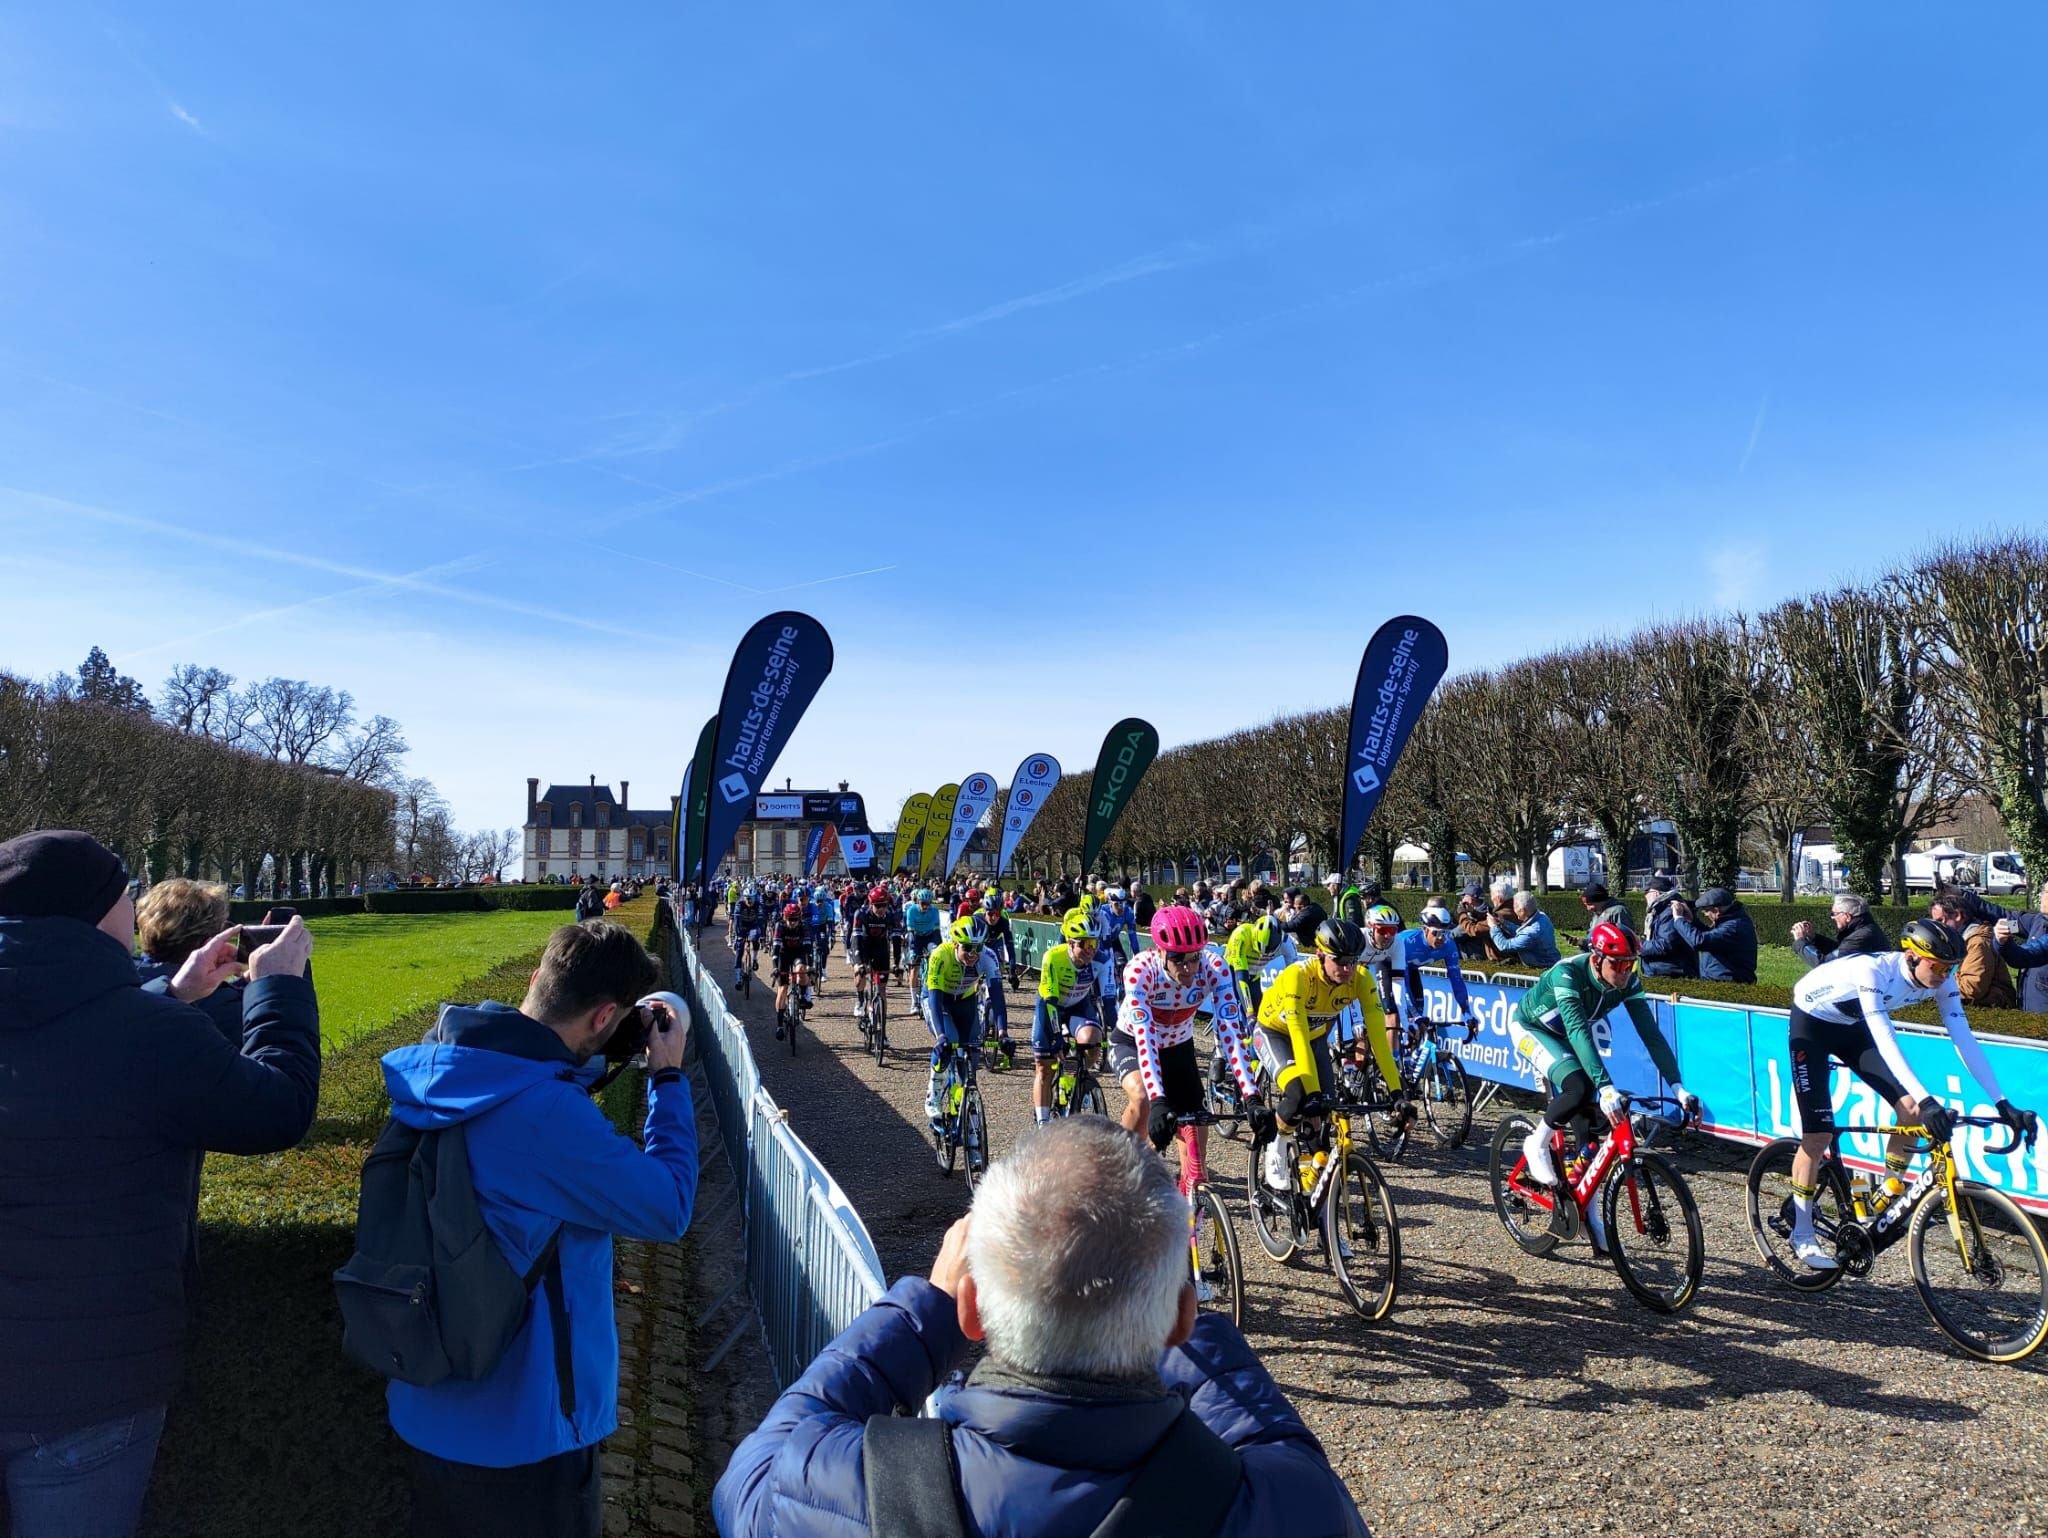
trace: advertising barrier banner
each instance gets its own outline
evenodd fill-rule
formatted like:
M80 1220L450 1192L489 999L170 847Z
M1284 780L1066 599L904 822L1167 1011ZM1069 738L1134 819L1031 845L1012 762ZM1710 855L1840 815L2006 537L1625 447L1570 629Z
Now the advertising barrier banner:
M1400 753L1428 699L1446 670L1448 656L1446 639L1434 624L1417 616L1405 615L1389 620L1374 633L1362 656L1354 689L1343 795L1340 868L1349 868Z
M1159 741L1156 729L1140 718L1126 718L1108 730L1100 750L1091 784L1082 863L1083 874L1094 870L1095 860L1158 751Z
M892 864L896 870L914 870L921 837L928 820L932 796L928 793L917 793L907 799L900 810L894 837Z
M963 778L950 822L944 874L949 874L957 867L969 839L992 803L996 792L996 784L992 776L982 773L973 773Z
M708 809L701 879L708 880L712 866L727 855L740 824L752 813L756 794L833 666L833 646L824 626L813 617L796 611L779 611L760 620L746 632L735 651L720 703L713 760L707 777Z
M996 870L999 877L1007 871L1018 845L1061 777L1061 765L1051 754L1032 754L1022 760L1013 778L1006 804Z
M960 787L955 783L947 783L933 793L928 811L921 858L917 867L920 878L926 878L946 846L954 810Z

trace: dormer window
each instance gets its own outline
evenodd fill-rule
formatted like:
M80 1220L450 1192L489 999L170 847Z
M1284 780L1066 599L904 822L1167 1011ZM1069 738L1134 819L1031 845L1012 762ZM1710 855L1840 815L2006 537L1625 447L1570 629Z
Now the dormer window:
M581 803L572 803L570 810L570 825L572 829L580 829L582 825L582 808Z

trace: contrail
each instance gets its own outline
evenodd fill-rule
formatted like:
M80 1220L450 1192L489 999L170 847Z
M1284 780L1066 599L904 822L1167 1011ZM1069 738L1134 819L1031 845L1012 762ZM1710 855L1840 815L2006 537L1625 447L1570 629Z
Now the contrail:
M1748 440L1735 471L1735 478L1741 478L1758 445L1772 399L1772 390L1767 387L1759 403Z

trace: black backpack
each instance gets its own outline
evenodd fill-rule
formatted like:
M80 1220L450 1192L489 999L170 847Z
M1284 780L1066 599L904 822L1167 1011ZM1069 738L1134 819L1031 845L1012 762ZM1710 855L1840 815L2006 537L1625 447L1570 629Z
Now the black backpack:
M470 1381L488 1375L525 1323L535 1284L546 1281L561 1411L572 1420L575 1402L569 1324L558 1253L559 1227L527 1274L514 1270L483 1222L472 1181L463 1125L423 1132L390 1120L363 1167L355 1253L332 1277L344 1324L344 1352L355 1361L385 1376L423 1387L453 1378Z

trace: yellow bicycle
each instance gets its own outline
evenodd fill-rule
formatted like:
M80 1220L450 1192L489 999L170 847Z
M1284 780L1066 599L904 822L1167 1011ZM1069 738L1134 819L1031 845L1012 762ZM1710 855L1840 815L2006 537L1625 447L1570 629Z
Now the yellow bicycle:
M2048 1250L2030 1218L2004 1192L1958 1176L1951 1145L1913 1124L1895 1127L1853 1126L1835 1129L1817 1176L1814 1231L1833 1250L1839 1269L1812 1271L1791 1254L1791 1169L1799 1140L1783 1137L1764 1146L1753 1161L1747 1180L1747 1214L1755 1244L1774 1273L1801 1292L1820 1292L1846 1276L1868 1277L1879 1254L1905 1236L1916 1289L1934 1322L1965 1352L1985 1362L2014 1362L2029 1356L2048 1336ZM1897 1134L1923 1140L1930 1164L1903 1193L1865 1192L1854 1185L1839 1156L1838 1139L1854 1133ZM2006 1127L1998 1117L1957 1117L1956 1126ZM1983 1148L1986 1159L2009 1154L2022 1142L2016 1130L2002 1147Z
M1263 1146L1255 1142L1248 1147L1247 1189L1254 1230L1262 1246L1275 1261L1287 1262L1304 1248L1319 1245L1346 1298L1363 1318L1376 1322L1388 1316L1397 1295L1401 1260L1399 1222L1390 1190L1373 1159L1351 1137L1351 1119L1387 1109L1379 1105L1326 1099L1312 1094L1302 1108L1296 1133L1297 1172L1289 1192L1270 1189L1261 1171Z

